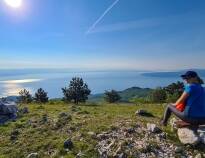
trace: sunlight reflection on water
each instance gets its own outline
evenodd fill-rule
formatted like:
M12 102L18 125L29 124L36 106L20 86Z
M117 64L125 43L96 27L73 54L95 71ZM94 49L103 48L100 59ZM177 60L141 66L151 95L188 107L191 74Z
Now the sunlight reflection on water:
M42 81L42 79L24 79L22 80L12 80L0 81L0 84L2 84L2 95L0 97L10 96L14 96L19 94L19 93L22 89L26 89L30 91L30 93L33 93L33 89L30 87L25 87L24 83L25 84L26 83L30 83Z
M24 79L22 80L12 80L0 81L0 83L9 84L18 84L29 83L42 81L42 79Z

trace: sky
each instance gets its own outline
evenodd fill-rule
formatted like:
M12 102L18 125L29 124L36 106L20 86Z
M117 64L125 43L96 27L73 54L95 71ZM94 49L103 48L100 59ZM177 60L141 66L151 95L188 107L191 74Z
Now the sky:
M205 0L59 0L23 0L21 8L13 8L7 5L4 0L0 0L0 69L27 68L58 68L79 69L102 70L170 70L197 68L205 68L205 6Z

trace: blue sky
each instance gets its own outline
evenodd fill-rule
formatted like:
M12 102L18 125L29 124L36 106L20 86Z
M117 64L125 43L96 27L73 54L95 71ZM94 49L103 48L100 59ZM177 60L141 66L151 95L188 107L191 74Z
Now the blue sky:
M23 4L21 8L16 9L9 7L1 0L0 5L0 68L62 68L104 70L102 69L154 70L169 70L193 68L205 68L205 6L205 0L59 0L23 0Z

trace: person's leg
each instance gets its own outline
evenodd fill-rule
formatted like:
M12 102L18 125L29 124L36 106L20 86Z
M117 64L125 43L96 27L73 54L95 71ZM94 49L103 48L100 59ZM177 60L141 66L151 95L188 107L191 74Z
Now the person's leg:
M168 105L166 110L165 113L164 117L163 122L165 125L167 124L168 120L170 117L172 113L180 119L184 121L185 122L190 123L192 125L197 127L199 125L205 124L205 118L193 118L187 116L187 114L186 116L184 112L180 112L180 111L176 109L174 105L170 104L171 105Z
M184 114L186 113L182 112L181 112L174 107L176 106L170 106L169 108L172 113L183 121L187 123L191 123L189 124L193 125L194 128L195 126L198 127L199 121L199 120L192 118L191 118Z
M171 104L169 104L166 108L164 113L163 120L162 118L161 124L166 126L168 121L171 116L172 111L171 111L170 107L174 106Z

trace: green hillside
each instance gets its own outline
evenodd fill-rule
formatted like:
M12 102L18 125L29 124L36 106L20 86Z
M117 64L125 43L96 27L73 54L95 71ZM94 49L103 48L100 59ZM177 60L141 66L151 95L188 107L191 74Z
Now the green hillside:
M120 91L118 92L121 97L121 101L124 102L128 102L133 98L139 98L148 96L149 94L152 90L153 89L148 88L132 87L127 89L126 89L122 91ZM95 94L97 95L92 95L89 97L89 101L97 102L102 101L103 101L104 94Z

